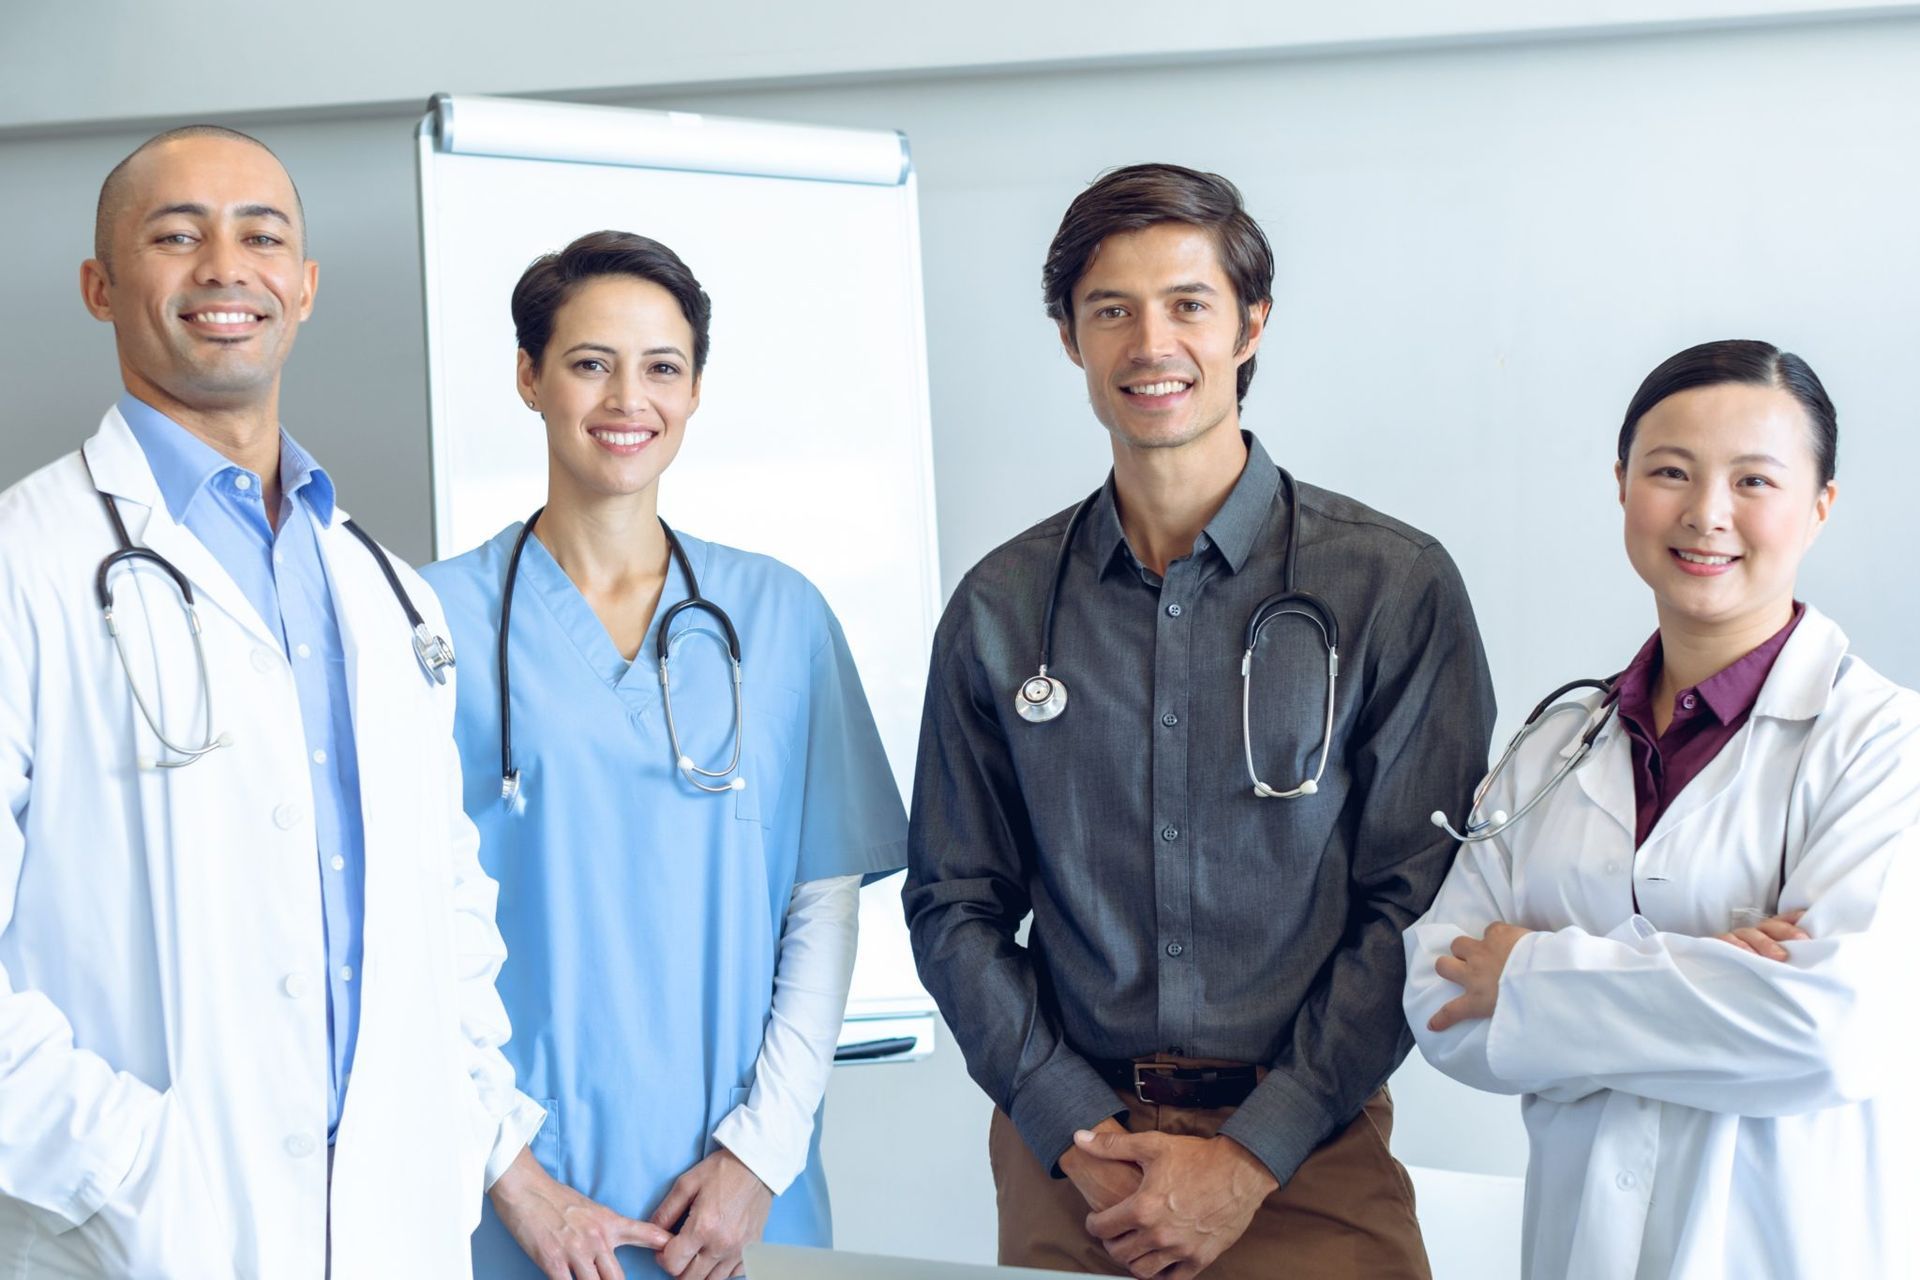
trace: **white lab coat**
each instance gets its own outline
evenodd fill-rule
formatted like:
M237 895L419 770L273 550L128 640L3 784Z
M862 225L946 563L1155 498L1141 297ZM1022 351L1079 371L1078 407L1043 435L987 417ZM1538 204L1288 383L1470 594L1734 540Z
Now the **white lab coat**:
M328 1236L328 1062L322 907L311 790L293 678L281 646L213 556L168 513L140 448L116 410L83 449L101 488L116 496L134 542L163 554L192 581L204 629L216 724L233 743L182 770L137 769L160 749L136 710L95 601L94 573L116 540L78 453L58 460L0 496L0 1275L322 1277ZM464 1277L484 1187L518 1152L542 1119L497 1049L509 1027L492 982L505 953L493 921L495 886L478 867L475 832L463 815L452 727L454 688L430 685L413 655L408 625L378 566L336 517L319 535L344 643L361 782L366 862L361 1005L356 1057L333 1152L331 1213L333 1277ZM176 593L157 571L119 577L116 611L138 674L171 737L196 743L203 735L197 666ZM412 571L396 566L429 625L445 634L435 598Z
M1678 796L1635 856L1635 800L1627 735L1616 719L1599 735L1590 758L1506 836L1463 847L1431 910L1407 932L1406 1014L1426 1059L1451 1076L1483 1090L1520 1094L1530 1141L1523 1254L1528 1275L1539 1280L1689 1277L1914 1277L1912 1226L1920 1211L1909 1111L1920 901L1920 695L1887 682L1853 654L1836 624L1810 608L1775 663L1747 725ZM1425 1024L1461 988L1437 976L1433 964L1460 934L1479 936L1496 920L1534 929L1511 952L1493 1016L1433 1034ZM1516 810L1572 751L1585 721L1570 713L1519 750L1480 811ZM1765 959L1718 940L1735 908L1808 909L1788 962Z

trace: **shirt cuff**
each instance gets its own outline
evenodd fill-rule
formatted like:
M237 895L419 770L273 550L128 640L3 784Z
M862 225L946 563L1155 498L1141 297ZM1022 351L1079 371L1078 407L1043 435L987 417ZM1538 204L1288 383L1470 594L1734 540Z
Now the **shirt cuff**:
M1339 1126L1339 1119L1329 1117L1320 1101L1279 1071L1270 1071L1217 1131L1246 1148L1266 1166L1283 1188L1301 1165Z
M515 1090L512 1104L506 1115L499 1120L493 1145L487 1160L484 1179L486 1188L490 1189L531 1141L548 1115L539 1104L522 1092Z
M1062 1046L1057 1056L1019 1085L1007 1109L1009 1117L1036 1158L1055 1178L1062 1177L1057 1161L1072 1144L1074 1134L1124 1112L1114 1090L1083 1058Z

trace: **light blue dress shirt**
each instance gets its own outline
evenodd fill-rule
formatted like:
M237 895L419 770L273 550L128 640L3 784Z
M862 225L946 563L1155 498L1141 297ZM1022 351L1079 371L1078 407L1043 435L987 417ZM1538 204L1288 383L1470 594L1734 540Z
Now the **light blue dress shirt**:
M260 477L240 467L164 415L128 393L117 405L144 453L170 514L202 543L239 586L287 655L295 681L301 723L288 729L304 735L313 790L327 960L330 1063L329 1137L337 1127L353 1059L358 1020L364 881L364 841L357 757L343 644L317 534L307 512L329 527L334 517L334 487L328 474L283 430L281 437L280 478L283 493L278 531L270 525L262 500Z
M659 617L689 592L674 564L636 662L623 659L589 604L536 537L525 543L511 617L512 750L523 783L516 803L501 799L496 641L506 564L519 524L477 549L422 571L443 604L457 652L485 657L462 665L456 719L467 812L481 832L480 861L499 886L497 918L509 952L498 982L515 1031L504 1049L521 1087L549 1112L531 1150L552 1175L624 1214L643 1219L654 1211L676 1177L713 1150L713 1128L748 1096L770 1011L780 935L796 882L889 871L904 864L906 816L844 636L819 592L800 574L772 559L680 535L704 594L727 611L741 638L745 719L741 790L708 795L686 782L670 748L654 650ZM673 622L672 704L682 746L697 764L717 769L731 754L734 723L728 657L714 619L688 610ZM774 1200L765 1235L770 1242L830 1244L830 1217L817 1123L806 1169ZM487 1204L473 1242L476 1280L537 1280L539 1274ZM652 1252L620 1250L627 1277L661 1277Z

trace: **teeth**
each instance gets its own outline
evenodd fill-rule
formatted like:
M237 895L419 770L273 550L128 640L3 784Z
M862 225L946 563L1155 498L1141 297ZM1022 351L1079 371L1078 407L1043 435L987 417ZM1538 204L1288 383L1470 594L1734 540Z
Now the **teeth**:
M1190 383L1177 380L1170 380L1147 384L1137 385L1124 389L1130 394L1142 396L1156 396L1169 395L1187 389Z
M1706 566L1719 566L1731 563L1735 557L1728 555L1704 555L1676 549L1676 553L1683 561Z
M235 324L253 321L257 317L252 313L207 311L194 314L194 318L206 323L223 324Z
M655 433L651 431L636 431L626 432L602 430L592 433L598 438L607 443L617 446L636 446L652 439Z

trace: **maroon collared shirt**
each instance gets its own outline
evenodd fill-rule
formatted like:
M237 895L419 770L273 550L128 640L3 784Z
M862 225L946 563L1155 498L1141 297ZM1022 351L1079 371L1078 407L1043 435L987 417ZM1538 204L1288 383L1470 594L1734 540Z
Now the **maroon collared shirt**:
M1643 844L1674 798L1705 769L1748 720L1773 665L1806 611L1804 603L1796 602L1789 622L1765 643L1711 677L1675 694L1672 720L1664 734L1655 734L1652 697L1661 669L1662 653L1658 631L1646 642L1617 682L1618 715L1629 736L1636 801L1636 848Z

